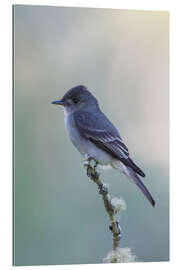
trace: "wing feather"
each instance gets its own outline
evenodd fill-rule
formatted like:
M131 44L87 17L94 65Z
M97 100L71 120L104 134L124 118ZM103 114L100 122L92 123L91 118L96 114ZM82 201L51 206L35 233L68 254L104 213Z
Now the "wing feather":
M130 159L129 154L128 148L126 146L123 142L118 131L103 113L102 114L101 118L100 119L96 113L81 112L83 113L77 112L79 113L74 113L74 120L77 128L81 135L87 139L88 139L98 147L102 149L113 157L120 160L122 162L127 166L131 167L135 172L144 177L145 175L141 170L141 169L136 166L134 162Z

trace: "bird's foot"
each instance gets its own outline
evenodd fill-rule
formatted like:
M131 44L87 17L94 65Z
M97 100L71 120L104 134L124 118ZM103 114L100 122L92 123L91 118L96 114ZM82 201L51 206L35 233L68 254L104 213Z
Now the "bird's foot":
M84 162L83 160L83 165L87 172L87 176L91 178L95 178L93 177L98 178L99 176L99 174L96 170L98 163L93 157L86 155L85 158Z

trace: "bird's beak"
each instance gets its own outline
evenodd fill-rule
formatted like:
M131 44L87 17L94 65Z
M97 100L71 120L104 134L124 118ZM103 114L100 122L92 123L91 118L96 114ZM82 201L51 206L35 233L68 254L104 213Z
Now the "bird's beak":
M54 101L50 104L60 105L65 106L67 104L65 102L61 100L56 100L58 101Z

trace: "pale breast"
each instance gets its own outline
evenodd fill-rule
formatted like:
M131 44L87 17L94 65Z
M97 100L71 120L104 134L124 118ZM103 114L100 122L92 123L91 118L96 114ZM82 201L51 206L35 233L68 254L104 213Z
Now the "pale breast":
M113 160L111 156L99 148L95 146L92 142L85 138L81 136L76 127L75 124L72 113L69 115L65 115L65 123L66 129L70 139L73 144L77 149L83 156L87 156L87 155L95 158L100 164L104 165L111 164L112 160Z
M82 155L84 155L86 154L88 149L87 145L87 141L81 136L76 127L75 124L72 114L65 116L65 123L66 129L70 139L73 144Z

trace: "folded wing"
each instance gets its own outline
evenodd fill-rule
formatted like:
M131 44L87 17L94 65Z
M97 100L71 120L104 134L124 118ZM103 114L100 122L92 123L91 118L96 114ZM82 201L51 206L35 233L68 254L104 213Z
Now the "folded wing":
M93 113L89 113L85 111L81 112L79 112L74 114L74 120L77 128L81 135L82 136L88 139L98 147L102 149L107 153L108 153L113 157L120 160L121 162L127 166L132 168L135 172L144 177L145 175L139 167L130 159L129 154L128 148L126 146L123 142L118 131L103 113L102 112L101 118L99 118L99 114Z

